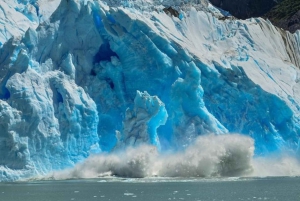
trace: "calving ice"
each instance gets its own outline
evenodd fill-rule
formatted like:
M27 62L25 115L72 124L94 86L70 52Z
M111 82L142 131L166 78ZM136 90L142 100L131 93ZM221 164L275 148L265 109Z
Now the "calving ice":
M110 166L101 166L102 170L98 174L109 172L113 175L127 176L219 176L247 174L253 170L252 157L267 156L272 153L285 152L299 156L300 114L300 30L293 34L274 27L271 23L260 18L239 20L226 15L206 1L145 1L73 0L49 1L45 0L12 2L5 0L0 5L18 13L18 18L12 21L8 14L0 16L7 24L7 29L1 28L0 72L0 181L17 180L71 167L91 156L85 163L100 157L99 161L111 161L121 169L114 169ZM130 174L137 166L124 163L117 155L123 149L126 157L135 164L140 164L137 169L143 171L138 175ZM183 166L182 161L190 157L195 164ZM48 10L50 3L57 6L56 10ZM142 155L128 154L133 150L140 151ZM200 137L212 133L219 136ZM18 29L20 21L24 24L23 29ZM236 136L229 133L239 133L245 136ZM185 169L176 173L179 166ZM172 167L169 172L162 167ZM150 168L149 163L158 168ZM177 157L183 160L170 160ZM206 168L202 163L209 164Z

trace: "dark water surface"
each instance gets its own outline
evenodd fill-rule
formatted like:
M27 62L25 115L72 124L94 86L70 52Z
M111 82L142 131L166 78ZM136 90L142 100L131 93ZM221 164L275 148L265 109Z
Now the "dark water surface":
M78 180L56 181L20 182L18 183L0 183L0 201L67 201L71 200L84 201L157 201L180 200L193 201L215 201L254 200L267 200L290 201L300 201L300 177L291 178L285 177L281 178L244 178L240 179L236 178L222 179L209 179L205 180L193 179L186 180L182 179L178 180L170 179L133 179L115 180L111 179L103 180Z

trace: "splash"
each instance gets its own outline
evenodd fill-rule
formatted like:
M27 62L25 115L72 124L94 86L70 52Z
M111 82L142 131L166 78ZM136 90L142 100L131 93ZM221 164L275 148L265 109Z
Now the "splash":
M152 177L156 176L161 177L240 177L246 176L251 177L280 176L295 176L300 175L300 164L298 160L290 155L284 154L277 156L254 157L254 141L251 137L235 134L227 134L225 135L213 135L201 136L196 139L194 143L185 150L181 152L171 153L159 153L155 146L145 145L141 145L138 147L130 147L124 150L120 150L114 153L107 154L93 155L81 163L76 165L74 168L62 171L51 173L51 179L57 179L86 178L94 178L110 176L120 177L139 178Z
M171 153L165 154L159 153L155 147L147 145L141 145L135 148L131 147L124 150L109 154L93 155L83 162L68 170L52 173L51 177L57 179L82 178L93 178L105 176L112 176L137 178L158 176L161 177L208 177L231 176L238 176L248 174L252 172L252 161L254 150L254 143L252 139L241 135L233 134L231 135L210 135L197 137L197 140L184 151L177 153Z
M267 157L263 157L255 158L252 165L253 167L253 171L251 175L256 177L277 176L300 176L300 163L298 158L292 154L282 153L283 154L275 155L271 155Z

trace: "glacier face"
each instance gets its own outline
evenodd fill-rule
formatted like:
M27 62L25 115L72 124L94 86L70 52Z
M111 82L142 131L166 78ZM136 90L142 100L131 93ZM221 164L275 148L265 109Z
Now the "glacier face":
M0 50L0 151L0 180L13 180L69 167L95 153L108 152L125 147L145 143L156 146L161 152L168 150L183 150L195 141L197 136L211 133L220 134L236 132L252 137L255 142L255 151L257 155L283 150L299 150L299 126L300 92L299 78L300 56L300 31L293 34L280 30L262 19L251 19L244 21L229 19L218 19L222 14L205 1L195 4L174 5L181 9L181 19L164 14L162 3L154 1L126 1L119 3L112 1L63 0L49 19L38 20L39 27L31 25L26 16L24 29L19 30L1 39L4 43ZM46 9L47 1L37 1L49 16L53 12ZM171 1L162 1L163 5L171 5ZM5 0L2 5L10 6ZM27 5L25 0L22 5ZM17 36L8 39L12 35Z

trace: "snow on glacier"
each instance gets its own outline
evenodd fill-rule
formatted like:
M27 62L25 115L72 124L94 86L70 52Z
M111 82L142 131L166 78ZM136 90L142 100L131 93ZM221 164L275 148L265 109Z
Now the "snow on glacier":
M181 19L167 15L161 10L166 6L172 5L170 1L148 1L125 1L120 3L115 1L63 0L48 20L41 22L37 28L31 25L26 16L24 29L29 29L20 37L3 37L4 43L0 50L0 116L2 120L0 126L0 180L12 180L73 166L90 155L102 152L109 152L144 143L156 146L161 152L189 149L195 142L197 136L211 133L220 134L236 132L253 137L255 145L255 153L259 155L282 150L299 150L299 101L300 31L293 34L280 30L263 19L236 20L232 18L217 19L223 14L205 1L195 4L175 4L176 8L180 9ZM50 16L46 1L38 1ZM11 31L14 36L21 35L24 31Z

